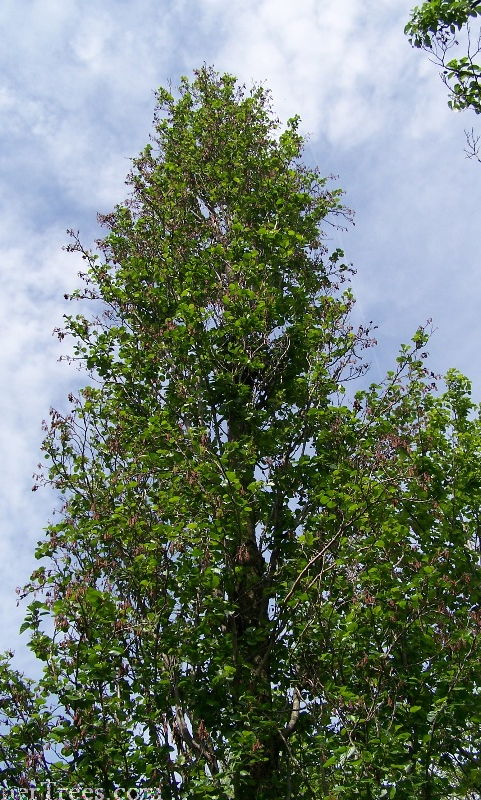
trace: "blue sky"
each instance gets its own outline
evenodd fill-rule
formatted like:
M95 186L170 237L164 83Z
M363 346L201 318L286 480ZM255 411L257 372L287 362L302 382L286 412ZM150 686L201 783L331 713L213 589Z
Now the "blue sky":
M372 378L377 381L392 362L400 342L407 340L430 317L436 330L429 348L434 370L441 372L454 365L472 377L475 397L481 400L481 374L479 361L481 284L478 217L481 206L481 166L464 157L464 129L476 124L476 118L448 111L445 90L426 54L411 50L403 34L412 0L197 0L23 0L3 0L0 10L2 42L0 80L0 263L2 275L0 298L0 370L2 376L0 446L3 475L0 491L0 649L14 648L19 666L32 669L31 659L17 633L24 609L16 605L15 586L25 583L33 566L33 549L56 503L47 490L31 494L32 475L40 458L41 424L51 405L62 408L66 394L83 380L74 368L56 360L69 344L59 345L51 331L69 309L62 296L77 285L78 259L62 251L68 227L79 229L86 246L97 236L96 211L106 212L125 197L124 181L131 159L147 141L154 109L154 90L205 63L235 74L245 82L262 81L273 91L274 106L281 119L300 113L303 131L309 135L305 156L326 174L336 174L356 215L356 226L346 232L330 232L332 246L342 246L358 271L354 281L358 321L377 321L379 347L372 357Z

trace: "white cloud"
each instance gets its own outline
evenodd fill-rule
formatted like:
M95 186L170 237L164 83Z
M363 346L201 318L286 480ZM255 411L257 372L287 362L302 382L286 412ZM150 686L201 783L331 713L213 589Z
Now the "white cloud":
M267 74L280 114L284 118L300 109L305 128L315 133L323 132L338 145L352 146L363 142L386 124L385 107L405 73L411 54L410 49L402 35L402 25L407 13L395 3L326 0L322 3L306 0L293 4L287 1L235 2L226 7L219 0L215 4L219 14L223 15L226 35L219 44L215 63L247 78L264 79Z

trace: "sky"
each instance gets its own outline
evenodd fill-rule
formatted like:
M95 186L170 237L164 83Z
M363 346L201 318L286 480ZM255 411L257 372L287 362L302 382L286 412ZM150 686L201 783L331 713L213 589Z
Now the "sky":
M16 587L24 584L35 565L33 551L58 502L47 489L32 493L32 476L40 459L41 425L51 407L66 408L66 393L82 384L82 375L58 357L69 352L67 339L61 345L51 333L71 310L63 296L78 285L79 258L62 250L67 241L66 228L78 229L83 243L90 247L99 234L96 212L108 212L128 194L124 182L132 159L148 141L158 86L177 86L179 78L205 63L238 76L246 85L261 82L272 90L274 107L281 121L299 113L306 136L306 158L345 189L345 203L355 211L355 225L344 231L330 230L328 244L343 249L357 270L352 286L357 297L356 322L376 321L378 348L371 355L371 380L378 381L392 363L401 342L407 342L420 324L432 318L434 331L429 347L431 367L441 374L453 365L472 378L474 398L481 401L481 373L479 360L481 283L478 215L481 204L481 165L466 159L464 130L476 125L476 117L448 110L446 90L425 53L411 49L403 33L413 0L142 0L1 0L0 111L0 375L0 455L3 471L0 493L0 650L13 649L17 667L34 673L33 659L18 631L26 606L17 604Z

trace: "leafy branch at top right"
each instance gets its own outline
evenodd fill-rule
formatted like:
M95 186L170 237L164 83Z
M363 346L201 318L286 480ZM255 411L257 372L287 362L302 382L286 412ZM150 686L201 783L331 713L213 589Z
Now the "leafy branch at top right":
M481 0L427 0L423 4L414 8L409 21L405 27L405 32L412 46L423 49L429 53L432 61L441 68L441 76L449 91L449 107L457 111L471 109L477 114L481 114L481 66L478 62L481 50ZM472 129L466 132L467 140L467 155L481 161L481 137Z

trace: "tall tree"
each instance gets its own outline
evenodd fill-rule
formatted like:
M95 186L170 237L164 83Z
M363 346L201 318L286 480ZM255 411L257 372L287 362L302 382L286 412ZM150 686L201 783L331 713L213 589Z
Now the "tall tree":
M449 91L449 106L456 111L471 109L477 114L481 113L481 67L478 62L481 49L481 30L478 19L481 14L481 0L426 0L422 5L414 8L410 19L405 28L405 32L413 46L427 51L433 62L441 68L441 76ZM480 138L471 128L471 132L466 132L468 145L467 154L481 160L479 153Z
M130 199L102 220L108 231L97 252L86 251L75 234L70 248L82 253L88 268L76 299L93 304L93 315L71 315L59 335L74 336L74 356L92 375L66 415L53 410L44 443L50 482L63 496L59 521L50 526L36 553L43 561L25 591L34 593L23 627L31 630L31 648L44 664L43 678L34 686L3 660L0 668L3 786L42 786L48 780L66 787L96 787L108 797L120 786L159 790L162 799L435 798L479 796L479 721L481 715L479 517L481 493L481 424L465 378L453 372L440 396L423 361L426 334L420 329L382 385L347 393L345 384L364 374L361 351L372 343L369 330L350 327L351 296L341 252L328 250L319 225L344 212L339 192L301 162L302 140L294 118L279 136L264 89L247 90L206 68L181 84L178 98L160 90L153 141L133 164Z

